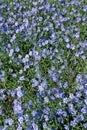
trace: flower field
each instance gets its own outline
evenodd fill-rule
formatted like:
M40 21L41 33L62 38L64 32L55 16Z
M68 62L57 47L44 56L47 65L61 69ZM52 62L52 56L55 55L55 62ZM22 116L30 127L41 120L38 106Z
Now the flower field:
M87 130L87 0L0 0L0 130Z

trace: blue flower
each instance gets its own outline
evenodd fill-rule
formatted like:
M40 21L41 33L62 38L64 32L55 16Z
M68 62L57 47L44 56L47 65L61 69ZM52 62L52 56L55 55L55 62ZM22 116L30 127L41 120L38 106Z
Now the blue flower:
M86 130L87 126L87 123L83 123L83 126Z
M18 123L19 121L20 125L24 125L23 124L24 119L23 116L18 116Z
M83 114L87 114L87 108L85 107L84 106L81 110L81 111Z
M28 108L32 109L33 108L33 104L31 99L30 101L29 99Z
M68 125L64 125L65 130L70 130Z
M78 122L84 120L84 116L82 114L76 117L76 118Z
M13 122L14 122L13 119L9 118L5 119L5 124L9 124L7 125L12 126Z
M35 111L34 109L31 114L32 114L33 117L35 117L37 113L36 109Z
M2 113L2 109L0 105L0 115L4 114Z
M47 123L45 122L44 121L43 126L44 129L47 128Z
M29 122L30 118L28 114L25 114L24 116L24 120L27 122Z
M73 128L74 127L77 125L77 121L75 120L74 120L70 122L70 124Z

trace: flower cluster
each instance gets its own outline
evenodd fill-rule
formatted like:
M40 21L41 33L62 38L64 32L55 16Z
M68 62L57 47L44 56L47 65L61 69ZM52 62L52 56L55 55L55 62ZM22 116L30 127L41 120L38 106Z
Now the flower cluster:
M9 129L18 130L61 130L59 129L68 130L83 130L87 130L87 75L86 73L87 69L86 64L87 66L87 24L87 2L83 0L82 1L76 0L45 0L28 0L30 1L25 0L21 1L17 0L12 0L8 1L0 0L0 130L11 130Z

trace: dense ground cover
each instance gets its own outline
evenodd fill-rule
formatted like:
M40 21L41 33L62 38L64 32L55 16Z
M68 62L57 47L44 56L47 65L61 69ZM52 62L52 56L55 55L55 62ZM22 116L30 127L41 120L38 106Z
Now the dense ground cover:
M87 1L85 0L28 0L0 0L0 130L87 130Z

